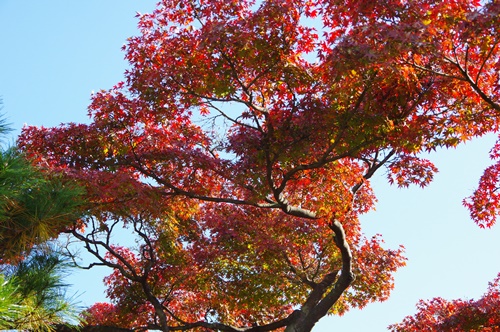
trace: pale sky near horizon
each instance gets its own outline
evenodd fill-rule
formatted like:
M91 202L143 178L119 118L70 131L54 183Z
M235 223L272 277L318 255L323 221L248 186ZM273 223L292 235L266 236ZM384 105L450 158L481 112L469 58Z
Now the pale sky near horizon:
M400 189L387 185L382 173L372 181L378 198L377 210L363 217L363 227L368 236L378 233L382 234L387 247L394 248L401 244L406 247L407 265L396 274L395 289L387 302L370 304L362 310L354 310L341 317L328 317L323 319L313 331L320 332L339 330L346 332L370 331L375 332L386 331L387 325L401 321L404 316L414 313L417 300L440 296L447 299L462 298L478 298L486 291L487 285L500 271L500 228L498 224L491 229L481 229L472 222L460 201L472 193L482 172L491 162L488 158L488 152L496 139L491 135L454 149L439 151L428 156L441 170L427 189L416 188ZM156 0L89 0L85 1L51 0L42 1L0 0L0 96L3 100L3 112L18 134L22 124L52 126L67 122L88 122L87 111L91 90L108 89L122 79L126 66L121 49L127 37L137 34L135 13L152 11ZM96 270L87 272L75 272L68 281L73 284L71 291L78 294L82 305L90 305L96 301L105 301L102 278L107 272Z

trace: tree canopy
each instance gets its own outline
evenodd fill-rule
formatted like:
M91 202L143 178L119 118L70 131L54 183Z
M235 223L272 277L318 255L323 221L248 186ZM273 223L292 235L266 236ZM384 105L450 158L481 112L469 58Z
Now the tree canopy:
M426 301L420 301L417 305L418 312L413 316L406 317L401 323L390 326L390 330L395 332L414 331L449 331L453 332L466 331L477 331L492 332L497 331L500 327L500 275L489 284L487 292L478 300L464 300L460 299L449 301L442 298L436 298Z
M392 289L394 272L405 263L403 248L385 249L381 237L365 238L357 218L372 209L376 200L368 179L384 168L391 184L427 186L436 170L431 161L419 158L419 152L454 146L498 129L499 95L499 29L500 5L495 1L283 1L164 1L150 14L139 15L140 36L130 38L124 49L130 65L123 82L93 95L89 111L91 124L68 124L52 128L25 127L18 143L38 166L78 182L86 188L86 218L56 230L73 235L97 259L86 267L105 265L114 270L105 280L112 304L98 304L87 311L88 322L129 328L148 327L165 331L196 329L234 331L310 331L319 318L386 299ZM464 202L480 227L492 227L500 204L496 191L499 165L487 169L475 194ZM133 233L133 244L113 243L118 228ZM491 153L498 161L498 146Z

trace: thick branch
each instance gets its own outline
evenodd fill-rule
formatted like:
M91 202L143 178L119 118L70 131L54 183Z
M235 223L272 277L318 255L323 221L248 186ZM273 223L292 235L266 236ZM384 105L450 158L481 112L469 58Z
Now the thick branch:
M148 283L147 279L143 279L140 283L148 301L153 305L155 312L158 317L160 321L160 326L162 331L164 332L168 332L172 329L168 326L168 322L167 317L162 305L158 299L153 293L149 284Z
M276 198L281 209L286 213L293 216L310 219L316 219L317 217L316 213L312 211L291 205L289 203L282 193L275 195L275 199Z
M339 221L335 220L329 224L330 229L335 233L335 243L341 252L342 262L342 268L338 277L338 271L334 271L326 275L321 282L317 284L300 310L298 311L296 320L286 327L285 332L309 332L320 319L325 316L332 307L340 298L343 293L351 284L355 279L352 269L352 254L342 225ZM328 292L325 297L325 292Z
M311 311L307 316L304 323L305 330L309 331L314 326L316 322L327 314L330 309L339 299L344 292L351 284L356 279L352 271L352 254L342 225L339 221L335 220L329 225L335 234L335 242L341 253L342 257L342 267L340 275L332 288L329 292ZM334 276L327 275L327 277L333 278Z
M333 271L325 276L321 282L315 285L314 289L309 295L305 303L301 308L302 313L309 314L316 305L320 302L328 288L333 284L337 276L338 271Z

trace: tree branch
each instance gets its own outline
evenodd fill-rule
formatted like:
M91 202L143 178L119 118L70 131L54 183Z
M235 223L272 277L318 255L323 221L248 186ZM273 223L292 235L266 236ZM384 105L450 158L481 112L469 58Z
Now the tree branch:
M333 287L329 292L311 311L307 316L303 325L308 328L312 329L316 322L327 314L330 309L339 299L344 292L351 284L356 279L352 270L352 254L342 225L339 221L335 220L329 224L330 229L332 229L335 235L335 242L341 253L342 259L342 268L339 276ZM337 275L332 273L325 277L327 282L334 278Z

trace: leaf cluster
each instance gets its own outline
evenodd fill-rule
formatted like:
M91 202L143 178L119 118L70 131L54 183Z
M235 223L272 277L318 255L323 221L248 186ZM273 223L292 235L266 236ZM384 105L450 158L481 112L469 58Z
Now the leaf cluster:
M106 280L113 306L100 305L89 311L99 315L101 307L124 324L145 324L163 330L204 328L214 330L271 329L288 328L295 331L309 331L316 321L328 313L338 313L389 297L395 271L404 265L403 249L384 250L381 238L365 239L358 217L374 208L375 198L368 180L383 167L389 171L389 181L402 187L429 184L437 170L430 161L418 157L418 153L456 145L499 128L498 49L500 6L494 1L482 3L474 0L440 1L338 1L334 0L260 1L163 1L152 14L139 15L140 36L130 38L124 49L130 65L123 81L94 95L89 110L91 124L68 124L52 128L25 128L19 142L22 149L39 165L84 185L89 206L84 230L73 228L70 232L97 260L88 266L105 265L114 270ZM475 218L490 227L499 206L496 194L499 170L496 166L487 173L474 204ZM136 245L118 245L112 241L119 225L131 233ZM495 198L491 208L484 208L490 197Z
M500 326L500 274L490 283L487 292L480 298L476 300L466 300L462 299L448 300L441 298L434 298L430 300L421 300L417 305L417 314L405 317L401 323L392 325L388 328L393 332L414 331L468 331L472 332L477 331L497 331Z
M0 153L0 237L1 243L0 250L2 259L11 259L28 252L32 246L57 237L62 230L76 223L82 213L80 209L83 191L70 181L66 181L58 176L48 176L33 167L23 155L13 147Z
M56 324L64 324L77 317L74 305L67 300L65 292L66 285L62 281L68 267L67 263L55 252L50 253L37 250L18 265L3 265L0 277L2 285L0 289L0 329L6 329L48 331L54 330Z

